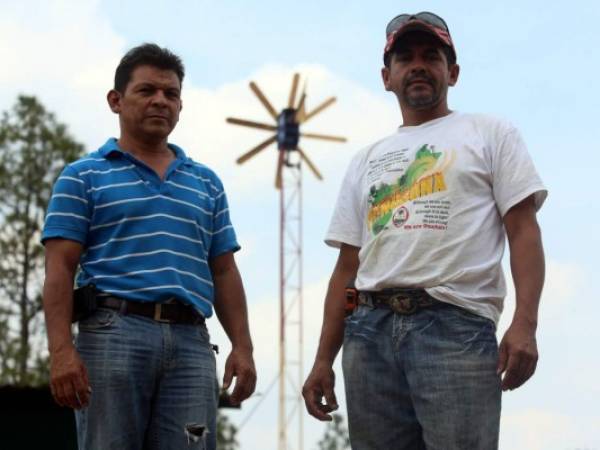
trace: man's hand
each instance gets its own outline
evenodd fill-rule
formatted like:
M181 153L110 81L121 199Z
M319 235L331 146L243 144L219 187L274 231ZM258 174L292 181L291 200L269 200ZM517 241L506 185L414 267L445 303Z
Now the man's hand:
M230 399L233 404L239 404L250 396L254 392L256 384L256 370L251 352L247 351L233 349L226 360L225 369L223 380L223 389L228 389L231 384L234 376L236 379L235 385L232 393Z
M50 386L52 394L55 400L59 405L76 409L87 407L89 403L89 399L91 392L86 368L75 348L71 346L65 349L56 351L51 354L50 375Z
M333 419L330 413L338 409L338 405L334 391L335 379L335 375L331 365L324 363L316 363L304 384L302 392L307 410L312 416L322 421L330 421ZM326 403L321 403L324 396Z
M502 382L502 391L515 389L522 385L534 374L538 359L538 355L537 344L535 334L535 326L514 320L505 334L499 348L498 374L505 372Z

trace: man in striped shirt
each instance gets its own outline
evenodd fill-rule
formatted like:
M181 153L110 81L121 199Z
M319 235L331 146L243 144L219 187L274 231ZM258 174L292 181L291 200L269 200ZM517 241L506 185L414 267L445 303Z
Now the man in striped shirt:
M42 237L46 250L46 275L43 300L48 333L52 394L59 404L76 409L79 449L166 449L215 447L215 421L218 392L213 351L204 321L215 311L233 346L226 363L223 384L226 389L236 377L231 401L239 403L253 393L256 379L244 291L233 253L240 248L230 221L227 200L221 181L211 169L188 158L182 149L166 141L179 118L184 67L179 57L153 44L145 44L128 51L116 69L114 88L106 95L111 110L119 116L121 137L110 139L96 151L66 167L55 184ZM70 327L73 304L73 281L77 272L77 286L96 285L98 310L81 320L75 345Z

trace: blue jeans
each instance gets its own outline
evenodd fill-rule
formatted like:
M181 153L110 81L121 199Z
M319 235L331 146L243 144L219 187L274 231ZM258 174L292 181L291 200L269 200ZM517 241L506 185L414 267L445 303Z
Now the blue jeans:
M79 450L143 450L216 449L215 427L218 392L215 358L205 325L187 325L160 323L148 318L132 315L122 315L113 310L99 309L90 317L80 322L76 345L88 371L92 392L89 406L76 414ZM195 443L186 434L186 427L190 424L206 425L209 433Z
M498 442L501 396L500 378L496 373L498 354L494 323L489 320L448 304L441 304L430 308L425 308L412 315L398 315L387 309L361 306L346 320L342 362L346 389L350 439L353 450L492 450L498 448Z

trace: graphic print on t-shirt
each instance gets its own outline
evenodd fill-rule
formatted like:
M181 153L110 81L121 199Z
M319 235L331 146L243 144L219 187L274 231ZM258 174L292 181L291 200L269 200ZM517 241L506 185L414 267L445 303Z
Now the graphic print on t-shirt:
M450 205L448 200L427 200L426 198L435 193L447 190L444 173L451 165L455 156L453 151L446 152L436 151L433 145L425 144L419 148L411 162L409 148L384 154L368 163L367 181L370 185L368 200L369 209L367 218L368 228L373 235L377 235L390 224L396 228L409 229L426 228L444 230L447 226L447 219ZM412 224L408 224L411 215L416 215L420 219ZM399 173L396 179L394 172ZM416 208L408 208L409 204Z

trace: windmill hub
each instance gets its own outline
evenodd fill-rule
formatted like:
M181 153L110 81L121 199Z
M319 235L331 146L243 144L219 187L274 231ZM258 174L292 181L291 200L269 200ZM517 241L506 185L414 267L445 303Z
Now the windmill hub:
M299 125L296 121L296 110L292 108L286 108L277 116L277 141L279 150L296 150L297 148L300 136Z

